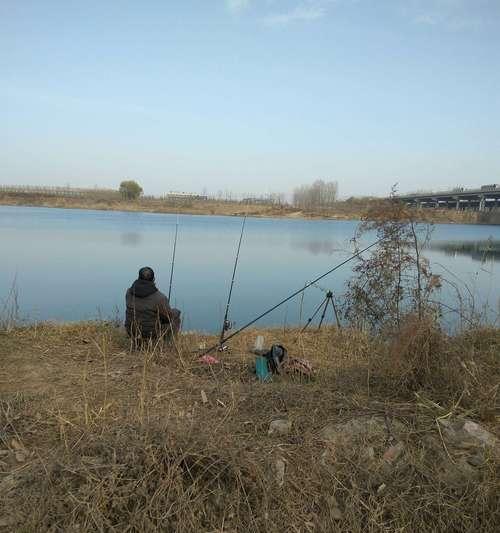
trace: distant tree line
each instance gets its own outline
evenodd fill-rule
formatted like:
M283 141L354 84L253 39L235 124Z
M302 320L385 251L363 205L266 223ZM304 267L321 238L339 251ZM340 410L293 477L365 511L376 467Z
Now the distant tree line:
M338 193L338 183L335 181L326 182L322 180L317 180L310 185L303 185L295 189L293 195L293 206L303 209L327 208L333 206L337 199Z
M63 197L77 197L101 201L114 201L120 199L131 201L141 200L146 201L159 201L186 205L194 201L233 202L249 205L268 205L282 208L291 204L300 209L330 208L336 200L338 189L337 182L327 182L318 180L309 185L304 185L295 189L291 198L285 193L277 192L257 194L248 192L236 193L230 190L219 190L214 194L210 194L205 187L202 194L188 193L176 193L172 192L156 196L152 195L144 195L142 186L136 181L128 178L121 182L116 189L93 188L51 187L20 185L16 186L0 185L0 194L21 195L33 195Z
M248 205L254 205L258 204L267 205L283 206L287 204L286 199L286 195L283 193L272 193L257 195L248 193L242 195L241 203Z
M10 185L0 185L0 194L4 194L20 196L37 196L79 198L106 199L113 199L118 197L118 191L113 189L99 188L97 186L93 188L81 188L66 186Z

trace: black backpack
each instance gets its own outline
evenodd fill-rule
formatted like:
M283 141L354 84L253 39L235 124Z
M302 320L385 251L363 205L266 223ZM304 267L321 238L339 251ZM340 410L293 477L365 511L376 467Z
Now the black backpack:
M267 360L268 368L269 371L274 374L279 374L281 365L287 356L287 351L285 347L278 344L272 345L270 350L263 355Z

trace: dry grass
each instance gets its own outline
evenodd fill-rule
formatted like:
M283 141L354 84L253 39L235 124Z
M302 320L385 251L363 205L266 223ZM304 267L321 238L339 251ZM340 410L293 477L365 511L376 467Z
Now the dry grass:
M293 356L307 357L317 370L312 380L284 375L265 385L255 381L249 349L258 331L251 331L235 338L230 351L219 356L224 363L210 368L197 362L198 344L214 339L194 334L182 335L174 347L133 353L123 332L109 324L91 323L70 325L37 325L0 334L0 468L0 523L5 531L204 531L217 532L256 531L353 531L497 531L500 521L498 502L500 463L496 453L486 454L483 463L471 472L459 469L461 454L446 446L436 421L462 415L473 419L492 431L498 431L499 330L470 331L457 338L448 338L428 325L410 326L398 340L372 339L360 331L328 329L298 336L297 331L259 330L267 343L282 342ZM324 426L366 419L387 421L386 429L355 435L347 447L324 439ZM404 456L392 466L380 458L395 439L404 443ZM279 417L292 421L292 430L286 435L268 435L269 422ZM283 487L278 486L275 469L278 460L285 469Z

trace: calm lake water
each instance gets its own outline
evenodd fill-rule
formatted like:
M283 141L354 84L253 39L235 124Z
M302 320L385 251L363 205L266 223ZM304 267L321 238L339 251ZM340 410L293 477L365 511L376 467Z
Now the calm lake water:
M124 317L124 292L136 277L138 268L149 264L155 271L159 288L167 294L176 219L175 215L0 206L0 302L6 298L14 281L18 290L20 315L27 320L71 320ZM314 221L281 219L247 219L233 295L230 317L237 325L242 325L295 290L349 256L352 249L350 242L358 223L351 221ZM184 329L215 331L220 327L242 221L235 217L200 216L180 215L179 232L172 299L172 303L184 312ZM431 248L425 252L434 270L461 286L466 282L478 305L486 309L491 321L497 318L500 305L500 226L435 225ZM300 296L261 320L261 325L291 325L299 322ZM345 282L351 274L351 262L322 281L321 285L334 291L337 298L341 300ZM304 321L325 296L318 288L306 290L303 305ZM457 304L452 289L445 286L440 297L451 306Z

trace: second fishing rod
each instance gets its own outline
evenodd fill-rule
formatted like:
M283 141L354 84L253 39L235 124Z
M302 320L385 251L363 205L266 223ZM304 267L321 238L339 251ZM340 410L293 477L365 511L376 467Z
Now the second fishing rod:
M247 216L245 215L243 219L234 263L231 281L226 305L225 312L221 329L219 340L219 349L223 349L224 338L225 332L231 328L231 323L228 318L233 289L239 257Z
M172 256L170 276L169 284L168 299L170 303L172 288L174 271L176 255L177 240L178 236L179 220L179 215L177 215L175 230L175 234L174 239Z
M247 215L244 215L238 243L233 269L229 291L220 336L220 342L219 346L222 350L224 339L224 335L231 327L231 323L229 319L229 313L233 289L235 280L242 240L243 238ZM172 255L170 275L168 297L170 302L171 297L175 264L178 234L179 222L179 215L177 215Z

